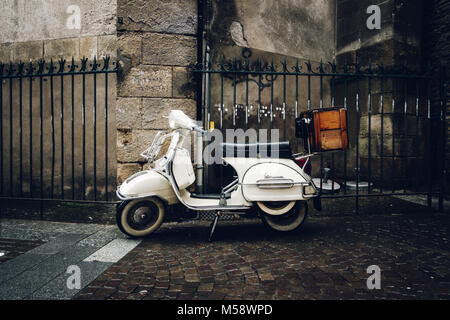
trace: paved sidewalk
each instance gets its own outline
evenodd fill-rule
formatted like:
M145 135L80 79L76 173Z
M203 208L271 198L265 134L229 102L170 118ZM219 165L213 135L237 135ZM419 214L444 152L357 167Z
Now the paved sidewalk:
M387 214L371 215L311 216L299 233L285 235L268 232L259 220L221 221L218 226L214 243L207 243L209 222L191 222L166 224L156 234L141 241L128 239L114 226L17 220L0 220L0 252L7 252L0 264L0 299L238 299L450 299L450 214L423 213L419 214ZM368 290L366 284L369 275L366 271L369 265L378 265L381 270L381 290ZM77 265L81 271L81 290L67 289L67 267Z
M288 235L269 233L259 221L231 222L219 222L215 242L207 243L208 224L199 222L167 225L156 234L146 239L124 258L115 264L78 294L75 299L450 299L450 215L424 212L419 214L359 216L311 217L299 233ZM367 267L378 264L381 270L381 290L367 290Z
M0 263L16 258L16 257L45 243L45 241L39 240L29 240L7 239L0 239Z
M136 246L140 241L126 239L124 235L114 226L19 220L0 220L0 252L5 253L4 260L0 260L0 300L31 299L69 299L78 293L79 289L72 290L67 288L67 279L72 275L66 273L69 266L77 265L80 269L81 275L81 289L87 285Z

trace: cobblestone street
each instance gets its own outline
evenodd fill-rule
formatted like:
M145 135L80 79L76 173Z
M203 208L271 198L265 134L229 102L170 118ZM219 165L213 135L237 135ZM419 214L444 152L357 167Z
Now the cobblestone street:
M81 291L74 299L450 299L450 247L449 243L450 215L425 212L420 214L322 217L310 217L299 233L287 235L269 233L258 220L219 223L213 243L207 243L208 224L201 222L165 225L157 234L142 241L138 246ZM369 275L366 270L371 265L378 265L381 270L381 290L368 290L366 284Z

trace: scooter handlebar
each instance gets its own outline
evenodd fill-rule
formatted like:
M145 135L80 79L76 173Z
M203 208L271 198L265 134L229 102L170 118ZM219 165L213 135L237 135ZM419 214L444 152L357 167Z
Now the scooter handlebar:
M202 134L202 135L207 133L208 132L199 127L194 127L193 130L194 131L199 133Z

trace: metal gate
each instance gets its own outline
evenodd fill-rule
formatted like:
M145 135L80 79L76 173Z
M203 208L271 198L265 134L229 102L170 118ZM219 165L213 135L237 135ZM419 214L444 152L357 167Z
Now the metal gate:
M203 116L205 129L209 129L213 126L223 131L234 128L279 129L281 140L290 140L297 152L302 152L303 148L295 138L294 120L302 111L318 108L344 106L349 112L350 148L346 151L319 154L313 162L313 177L323 178L326 171L330 171L332 183L331 190L321 192L322 199L341 198L355 198L355 212L359 210L360 197L404 195L427 195L429 208L432 203L432 196L439 196L439 208L442 212L446 180L445 158L446 136L446 77L444 65L422 71L405 66L363 65L356 60L338 65L334 62L327 63L275 57L268 61L253 57L244 49L241 59L222 57L218 64L198 65L194 71L203 76L203 91L198 97L204 101ZM226 185L230 172L224 174L224 168L220 167L208 169L204 180L208 189L214 188L220 178L220 186Z
M107 56L102 61L83 59L79 62L61 60L57 62L41 60L37 63L0 64L0 200L14 200L59 201L109 203L116 198L113 195L116 178L115 134L114 109L110 107L110 94L116 90L116 66Z

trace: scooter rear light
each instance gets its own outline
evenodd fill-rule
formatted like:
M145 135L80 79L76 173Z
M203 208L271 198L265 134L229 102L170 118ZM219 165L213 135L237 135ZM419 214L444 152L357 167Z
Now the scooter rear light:
M311 175L312 170L311 161L307 161L310 159L306 158L302 158L298 159L295 159L295 161L299 167L303 169L308 175Z

